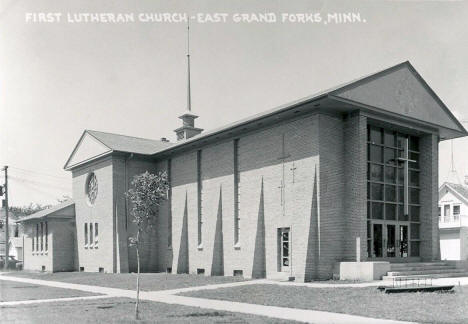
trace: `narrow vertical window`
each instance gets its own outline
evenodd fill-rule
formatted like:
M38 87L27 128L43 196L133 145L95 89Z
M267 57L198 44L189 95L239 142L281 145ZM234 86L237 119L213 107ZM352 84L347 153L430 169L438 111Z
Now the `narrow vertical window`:
M48 223L46 220L45 225L45 250L47 253L48 249Z
M32 252L36 251L35 250L35 239L34 230L34 226L32 229L32 236L31 234L32 240L31 239L32 244Z
M197 154L197 185L198 191L197 189L198 197L197 196L198 203L198 244L200 248L202 244L202 180L201 167L202 151L198 149Z
M90 223L89 226L89 242L90 246L93 246L94 242L93 233L94 235L93 228L93 223Z
M99 236L98 227L98 223L95 223L95 235L94 240L96 248L98 244L98 234Z
M42 221L40 224L40 249L42 253L44 246L43 242L44 244L44 226Z
M239 224L240 219L239 214L239 186L240 182L239 163L239 155L238 151L239 145L239 139L234 139L234 171L233 169L234 176L234 245L237 246L239 245L239 233L240 229Z
M39 223L36 223L36 251L39 251Z
M168 195L168 243L167 241L168 247L172 247L172 183L172 164L171 159L168 159L167 165L168 175L168 179L169 185L168 192L167 197Z
M85 247L89 246L88 245L88 224L86 223L84 223L84 235Z

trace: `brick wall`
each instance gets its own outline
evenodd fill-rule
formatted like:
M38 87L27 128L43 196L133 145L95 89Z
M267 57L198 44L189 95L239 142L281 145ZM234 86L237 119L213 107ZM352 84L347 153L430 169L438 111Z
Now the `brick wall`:
M152 161L144 160L136 157L133 157L128 159L124 158L113 158L114 172L114 195L115 205L117 209L115 212L117 216L117 227L116 231L119 237L118 241L120 245L120 255L117 259L124 263L126 251L128 258L128 271L133 272L137 271L136 247L132 246L128 246L128 237L136 236L137 229L133 221L131 210L132 206L130 202L126 201L124 193L131 187L131 182L134 176L141 174L147 171L153 174L157 172L157 165ZM140 248L140 270L143 272L153 272L158 270L158 237L156 233L156 227L151 228L147 228L147 232L143 233ZM125 176L127 181L125 184Z
M64 271L69 271L78 270L74 263L75 239L76 241L75 232L75 225L73 221L68 220L64 221L49 221L48 223L49 231L51 231L53 240L49 242L49 249L53 246L53 272Z
M356 261L357 254L356 240L359 236L360 244L360 260L366 260L367 256L367 177L366 173L367 167L367 143L367 118L358 114L350 114L344 122L344 159L345 163L344 170L345 189L344 204L344 215L346 223L346 232L344 243L344 260L349 261Z
M53 271L53 257L54 251L52 248L52 243L54 238L53 233L50 229L50 224L49 222L48 241L48 251L45 251L45 245L43 252L35 250L33 253L32 246L32 240L36 233L36 225L39 222L28 222L24 224L24 261L23 266L24 270L41 271L43 266L45 267L45 271Z
M323 114L319 116L320 120L319 129L320 135L320 184L319 188L320 204L320 216L318 233L320 236L319 243L318 264L318 277L326 279L331 277L334 264L342 259L344 246L343 238L347 237L344 211L345 189L345 172L344 150L343 121L341 117L334 117Z
M171 202L172 209L171 213L172 217L172 252L173 250L172 272L177 273L191 271L190 264L193 260L192 257L197 249L197 214L198 210L197 193L197 168L196 151L174 156L171 161L172 169L172 204ZM189 237L192 238L187 242ZM188 233L185 233L187 229Z
M116 257L114 241L114 232L115 228L113 210L114 212L113 171L112 158L110 157L74 170L73 171L72 190L75 203L76 223L76 238L77 259L74 264L79 264L79 267L84 267L84 271L91 272L98 272L100 267L106 272L116 272L117 268L115 263ZM84 223L99 223L99 239L98 248L89 246L85 246L84 231ZM88 204L85 192L86 181L88 176L91 172L95 172L98 183L98 194L94 205Z
M421 210L420 208L421 226L421 242L420 253L422 260L426 261L433 260L440 260L440 246L438 224L438 137L434 135L430 134L420 137L420 188L421 186L420 196Z
M202 246L198 246L197 157L196 150L172 157L172 234L173 240L172 271L178 272L187 266L189 272L196 273L198 268L205 269L205 273L232 275L234 270L242 270L245 277L277 274L279 269L278 258L278 228L290 226L292 234L292 272L304 277L305 269L305 260L308 249L303 240L309 233L309 225L311 217L311 207L316 168L318 164L318 116L310 116L290 122L285 122L273 127L242 136L239 141L239 169L240 173L239 190L240 243L238 247L234 247L234 178L233 174L234 148L233 140L202 147L201 174L203 190L201 204L203 224L202 230L203 238ZM183 232L184 214L187 221L188 256L185 247ZM264 239L259 239L262 230L257 228L259 216L264 218L265 230ZM265 269L253 269L256 258L265 258ZM283 159L284 161L284 199L281 199L281 188L283 176ZM222 229L222 238L216 231ZM283 135L285 147L283 152ZM222 265L219 260L222 254Z

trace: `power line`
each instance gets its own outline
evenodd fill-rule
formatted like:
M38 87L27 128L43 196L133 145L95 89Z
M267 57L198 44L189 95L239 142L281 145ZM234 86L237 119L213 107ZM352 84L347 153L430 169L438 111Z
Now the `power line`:
M26 186L35 191L47 196L52 197L56 199L59 199L56 193L53 193L42 190L43 188L43 186L32 183L27 183L29 182L22 181L24 186ZM64 193L67 194L68 192ZM62 195L63 197L63 192ZM10 179L10 176L9 177Z
M71 178L65 177L63 177L50 174L44 172L31 170L15 167L10 167L10 168L21 171L26 172L38 174L59 179L65 179L69 180Z
M69 190L70 188L64 185L54 184L49 183L41 181L37 181L10 175L10 179L16 180L21 182L25 182L32 183L37 185L44 186L53 187L61 189L65 189Z

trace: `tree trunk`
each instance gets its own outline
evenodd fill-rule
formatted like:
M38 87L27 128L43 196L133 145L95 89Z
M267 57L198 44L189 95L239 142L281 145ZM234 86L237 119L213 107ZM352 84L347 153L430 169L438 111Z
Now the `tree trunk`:
M135 319L137 320L141 319L139 317L139 296L140 286L139 282L140 276L140 263L139 246L139 242L140 230L138 230L137 235L136 245L137 261L137 279L136 296L135 315Z

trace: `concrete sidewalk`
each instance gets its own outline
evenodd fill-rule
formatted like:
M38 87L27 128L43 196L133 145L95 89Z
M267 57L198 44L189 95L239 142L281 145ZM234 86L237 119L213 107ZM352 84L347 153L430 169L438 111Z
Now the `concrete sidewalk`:
M140 291L140 299L162 303L196 307L215 310L249 314L287 320L291 320L309 323L324 324L332 323L341 324L353 324L360 323L364 324L377 323L385 324L410 323L399 321L380 319L351 315L319 311L280 307L216 300L173 295L182 292L209 289L213 289L254 284L269 283L267 280L253 280L249 281L193 287L188 288L148 292ZM135 298L136 291L130 290L120 289L68 283L6 276L0 275L0 280L11 281L34 284L67 289L72 289L103 294L107 296L94 296L94 298L119 297ZM37 303L51 301L52 300L37 300ZM77 297L73 300L78 300L85 297ZM65 301L65 298L56 301Z

